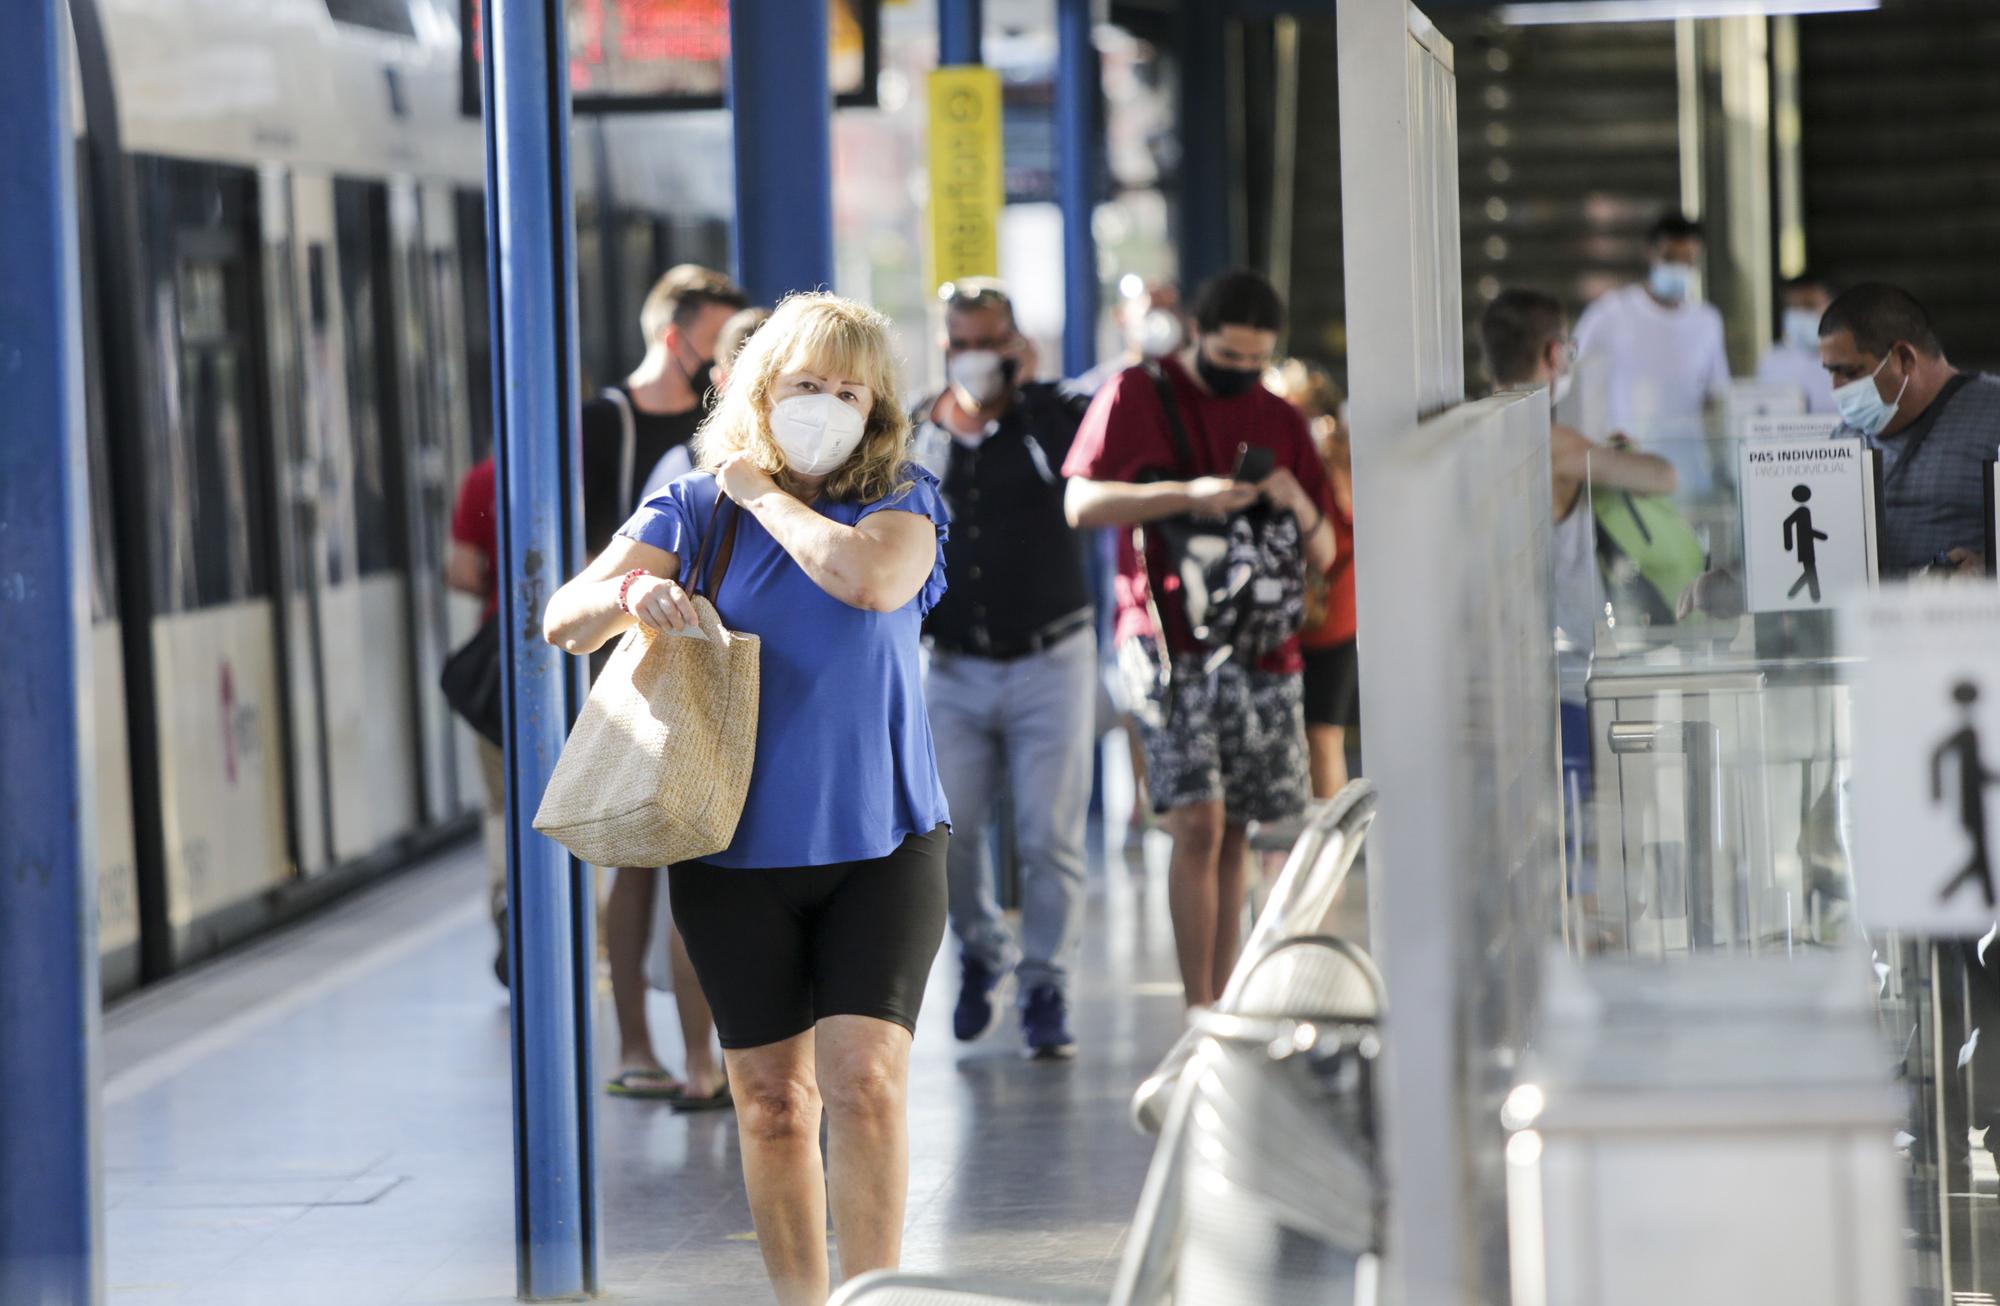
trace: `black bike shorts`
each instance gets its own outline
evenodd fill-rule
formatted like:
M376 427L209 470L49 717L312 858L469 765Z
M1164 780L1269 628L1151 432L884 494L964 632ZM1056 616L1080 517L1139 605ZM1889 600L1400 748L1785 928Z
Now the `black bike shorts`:
M929 972L942 940L947 911L946 850L950 833L943 824L925 834L908 836L893 853L869 860L799 868L728 869L697 862L673 866L668 873L673 916L714 1017L722 1047L739 1049L770 1045L802 1034L830 1015L861 1015L889 1021L914 1030Z

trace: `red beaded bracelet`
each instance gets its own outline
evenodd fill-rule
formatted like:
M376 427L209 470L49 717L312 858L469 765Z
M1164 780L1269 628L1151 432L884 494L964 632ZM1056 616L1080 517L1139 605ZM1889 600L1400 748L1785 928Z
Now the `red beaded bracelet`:
M645 568L636 568L625 573L622 579L618 595L617 606L620 611L628 615L633 615L627 601L630 588L635 580L650 574Z

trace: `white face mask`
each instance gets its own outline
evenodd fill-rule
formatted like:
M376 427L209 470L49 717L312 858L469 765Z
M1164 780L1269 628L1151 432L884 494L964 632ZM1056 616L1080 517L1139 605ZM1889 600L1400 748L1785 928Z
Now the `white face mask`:
M775 403L770 414L770 430L790 470L802 475L817 476L828 474L842 466L859 446L865 433L866 420L863 414L833 394L795 395Z
M1690 265L1670 262L1657 262L1651 265L1648 284L1653 295L1664 303L1678 305L1688 301L1693 296L1694 270Z
M983 407L996 401L1006 393L1009 383L1004 360L998 352L987 350L970 350L950 356L947 361L948 381L977 407Z
M1553 404L1560 405L1567 399L1573 388L1573 374L1566 371L1555 377L1550 387Z
M1886 354L1873 373L1834 388L1833 399L1845 425L1870 438L1879 435L1893 419L1899 409L1910 378L1907 374L1894 402L1884 401L1875 380L1890 358Z
M1787 308L1783 316L1784 340L1795 350L1811 354L1817 359L1821 314L1815 310L1804 308Z

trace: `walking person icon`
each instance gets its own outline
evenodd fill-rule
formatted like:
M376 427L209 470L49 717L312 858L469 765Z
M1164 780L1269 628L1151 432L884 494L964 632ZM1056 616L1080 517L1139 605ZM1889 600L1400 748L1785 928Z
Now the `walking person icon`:
M1976 884L1983 894L1985 905L1990 909L1997 903L1986 829L1985 790L2000 780L2000 776L1984 768L1980 736L1972 715L1980 693L1972 682L1959 682L1951 692L1963 718L1961 726L1938 745L1931 757L1931 791L1933 804L1945 801L1944 772L1947 759L1956 759L1959 818L1972 847L1970 858L1964 869L1946 883L1940 894L1940 901L1948 901L1967 883Z
M1802 589L1808 589L1811 601L1816 604L1821 601L1821 590L1816 563L1816 541L1828 540L1829 536L1814 529L1811 509L1806 506L1812 497L1808 485L1799 484L1791 491L1793 500L1801 505L1783 522L1783 541L1785 551L1795 553L1803 569L1801 575L1788 592L1787 598L1795 598Z

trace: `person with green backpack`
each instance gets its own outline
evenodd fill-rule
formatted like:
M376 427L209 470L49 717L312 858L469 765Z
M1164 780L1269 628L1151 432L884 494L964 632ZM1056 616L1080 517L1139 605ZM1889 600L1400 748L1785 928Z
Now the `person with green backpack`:
M1640 451L1622 434L1600 443L1566 425L1551 426L1554 590L1565 791L1581 796L1589 784L1590 751L1583 691L1596 621L1603 608L1598 557L1601 539L1626 555L1664 599L1668 621L1680 595L1702 571L1702 552L1691 531L1663 497L1678 488L1677 472L1665 459ZM1566 392L1573 356L1566 314L1557 299L1535 291L1510 288L1490 302L1481 319L1480 333L1486 364L1496 390L1547 388L1553 402Z

